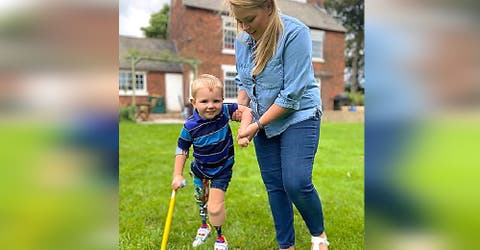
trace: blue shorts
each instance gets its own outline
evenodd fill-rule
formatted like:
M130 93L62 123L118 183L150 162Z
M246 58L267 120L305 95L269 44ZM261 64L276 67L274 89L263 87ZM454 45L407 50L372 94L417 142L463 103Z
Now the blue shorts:
M220 171L213 176L207 174L201 169L192 162L191 165L191 173L198 178L203 179L209 179L210 181L210 188L215 188L220 189L226 192L230 181L232 176L232 169L233 165L225 168Z

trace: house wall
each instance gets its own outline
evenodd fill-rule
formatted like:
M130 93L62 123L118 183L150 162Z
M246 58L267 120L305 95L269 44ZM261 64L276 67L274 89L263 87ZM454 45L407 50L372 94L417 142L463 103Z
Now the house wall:
M324 0L308 0L307 2L312 5L317 5L318 7L322 7L323 9L324 5Z
M333 110L334 97L344 91L344 77L345 59L344 55L345 45L345 34L338 32L329 32L327 31L325 36L324 47L324 63L313 63L315 72L326 72L327 75L321 76L322 85L321 86L321 95L324 110Z
M202 61L198 70L198 74L208 73L216 76L223 80L223 72L221 68L222 64L235 65L234 55L228 55L222 54L223 34L221 15L213 11L193 8L188 8L183 5L181 0L172 0L172 14L170 18L169 31L169 39L174 41L177 47L179 56L190 58L196 58ZM190 65L184 65L184 99L187 104L189 95L189 85L192 75Z
M147 88L148 96L143 96L135 96L136 105L148 105L148 97L156 95L158 96L165 97L165 72L155 72L149 71L151 72L147 72ZM126 106L131 104L132 96L119 96L120 101L120 106Z
M222 19L220 14L216 12L208 10L187 7L183 5L181 0L172 0L172 4L169 28L169 39L174 41L177 47L179 56L190 58L196 58L203 61L199 68L199 74L206 73L214 74L223 80L223 72L220 65L235 65L235 60L234 55L222 54L223 38ZM333 98L344 90L344 59L345 37L344 33L326 31L325 39L324 56L325 62L321 63L317 62L313 63L316 72L327 72L326 76L322 76L322 93L323 109L328 110L333 110ZM184 65L184 94L185 102L188 102L189 92L189 83L192 76L189 65Z

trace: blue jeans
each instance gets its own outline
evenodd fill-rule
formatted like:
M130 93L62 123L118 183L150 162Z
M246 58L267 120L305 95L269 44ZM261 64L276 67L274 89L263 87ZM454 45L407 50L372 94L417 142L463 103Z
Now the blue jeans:
M293 204L296 206L307 226L311 235L318 236L324 231L323 212L319 196L312 182L312 171L314 159L318 146L320 130L320 118L316 116L307 120L292 125L279 135L271 138L266 138L265 133L261 130L254 139L256 153L261 175L267 191L271 210L273 216L276 232L276 237L280 248L287 248L295 244L295 237Z

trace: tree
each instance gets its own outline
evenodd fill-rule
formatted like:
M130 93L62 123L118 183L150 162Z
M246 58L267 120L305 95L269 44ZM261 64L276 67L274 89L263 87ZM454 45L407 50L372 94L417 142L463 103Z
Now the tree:
M350 77L348 81L350 85L350 92L354 93L358 91L360 81L364 80L364 0L325 0L325 8L333 17L340 21L347 30L346 39L346 62L347 72Z
M167 33L169 14L170 13L168 4L164 4L163 8L158 12L152 14L150 18L150 26L146 27L141 27L141 29L144 33L144 35L148 38L157 38L166 39L168 34Z

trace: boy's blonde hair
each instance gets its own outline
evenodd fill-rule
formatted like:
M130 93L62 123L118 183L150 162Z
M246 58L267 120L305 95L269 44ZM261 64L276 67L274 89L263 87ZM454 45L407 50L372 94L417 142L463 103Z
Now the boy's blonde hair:
M225 3L230 10L230 15L235 18L233 15L233 9L238 8L246 9L261 8L271 8L272 11L270 20L263 34L256 44L254 55L254 67L251 75L257 75L261 73L270 59L275 55L278 41L283 31L283 23L280 17L280 12L276 0L225 0ZM239 29L239 25L237 22L237 34Z
M223 90L224 86L222 82L216 77L212 75L208 74L203 74L198 77L198 78L191 82L191 92L192 98L196 98L196 94L199 89L202 88L208 88L211 92L215 88L219 88L221 91L223 97Z

